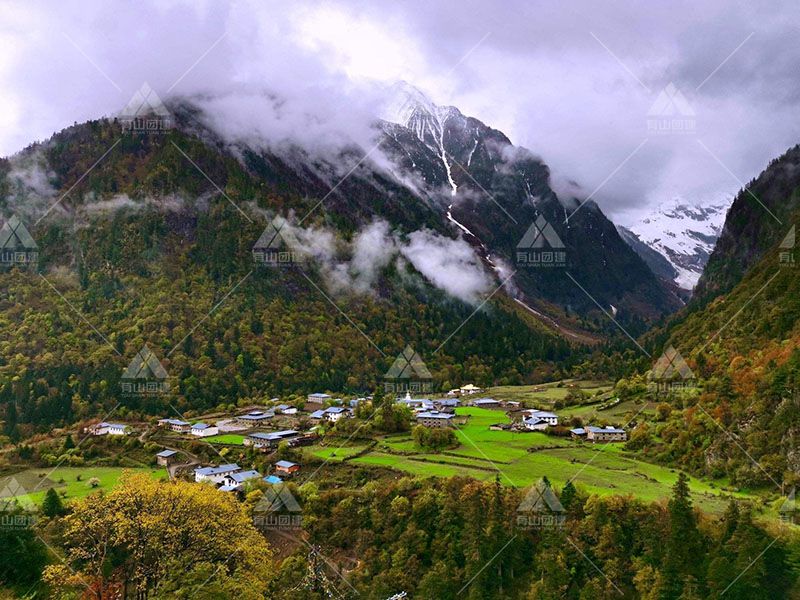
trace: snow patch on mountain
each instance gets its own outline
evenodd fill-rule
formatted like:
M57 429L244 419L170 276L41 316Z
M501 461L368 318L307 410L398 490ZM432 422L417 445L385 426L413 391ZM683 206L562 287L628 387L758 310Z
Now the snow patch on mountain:
M636 241L626 235L622 236L634 250L642 254L642 249L635 244L637 240L664 257L676 271L674 282L683 289L691 290L695 287L722 230L727 210L732 202L732 198L707 205L693 205L679 199L659 205L653 212L638 220L630 222L625 229L635 236Z

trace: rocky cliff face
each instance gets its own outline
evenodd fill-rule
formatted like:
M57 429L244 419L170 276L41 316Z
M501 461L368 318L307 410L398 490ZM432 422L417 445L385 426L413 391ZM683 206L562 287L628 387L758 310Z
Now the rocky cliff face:
M593 201L583 204L576 198L559 198L550 186L550 172L542 160L524 148L515 147L503 133L461 113L457 108L437 106L414 88L400 85L385 116L386 150L406 173L417 174L450 223L483 253L486 260L502 275L502 264L517 271L513 278L520 300L534 304L539 301L553 302L572 310L590 312L597 309L595 302L607 311L620 311L620 319L653 318L670 312L682 303L672 289L658 280L638 255L623 240L614 226ZM549 225L562 245L564 259L563 268L532 268L518 263L518 245L528 230L540 217Z

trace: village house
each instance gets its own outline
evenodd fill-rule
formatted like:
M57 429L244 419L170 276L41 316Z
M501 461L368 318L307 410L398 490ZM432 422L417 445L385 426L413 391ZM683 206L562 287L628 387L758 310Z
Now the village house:
M235 463L230 464L225 464L215 467L198 467L194 470L196 482L211 482L215 484L223 484L228 476L242 469Z
M166 449L156 454L157 464L161 466L169 466L175 463L179 458L178 452L174 450Z
M451 421L455 415L451 413L446 413L433 410L418 413L416 416L417 423L421 424L427 427L434 428L442 428L451 426Z
M482 389L470 383L463 386L459 388L459 393L463 395L468 395L478 393L482 391Z
M338 421L342 418L348 418L352 415L352 411L350 408L340 407L330 407L325 410L325 414L324 418L329 421L334 423Z
M595 442L603 442L626 441L627 435L623 429L619 429L612 426L601 427L589 426L586 429L586 439Z
M243 415L239 415L235 417L235 422L236 424L244 427L253 428L257 427L267 422L274 417L274 412L270 411L253 410Z
M460 406L460 400L457 398L443 398L434 400L434 404L443 407L450 407L454 408Z
M280 460L275 463L275 472L287 476L291 476L300 470L300 465L297 464L290 461Z
M499 408L501 403L497 400L490 398L482 398L474 401L472 403L473 406L485 408Z
M315 433L311 433L303 434L292 438L288 440L288 446L292 448L311 445L317 440L319 436Z
M412 398L408 391L405 396L396 398L397 403L403 404L411 409L423 408L426 404L432 406L432 402L426 398Z
M91 434L96 436L111 435L127 435L131 431L129 426L119 423L102 422L89 427L88 429Z
M296 407L290 405L284 404L279 405L275 407L275 412L285 415L292 415L297 414L298 410Z
M352 409L344 407L328 407L328 408L315 411L309 415L309 418L313 420L325 420L331 422L336 422L343 417L348 418L352 416Z
M558 426L558 415L551 412L534 409L524 411L528 416L530 418L538 419L545 422L550 426Z
M284 430L275 432L258 432L250 434L243 440L243 445L251 445L256 448L276 448L280 442L284 440L289 440L298 436L300 433L295 430Z
M573 428L575 429L570 429L570 433L572 438L575 439L584 439L586 435L586 430L583 428Z
M331 396L327 394L323 393L312 393L307 396L307 402L311 403L322 404L326 402L331 400Z
M249 470L247 471L237 471L225 477L224 481L224 485L233 486L239 489L248 481L261 478L262 476L257 470Z
M527 417L522 420L522 423L526 430L533 431L544 431L549 427L549 423L546 421L537 417Z
M218 427L210 425L203 423L197 423L191 426L191 434L198 437L205 437L217 435L219 431Z
M191 423L184 421L176 419L168 418L158 420L158 424L160 427L164 427L172 431L180 433L186 433L190 432L191 428Z

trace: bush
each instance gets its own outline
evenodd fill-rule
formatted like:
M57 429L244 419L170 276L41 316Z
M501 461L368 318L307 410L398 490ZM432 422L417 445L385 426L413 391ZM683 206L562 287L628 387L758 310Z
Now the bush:
M417 425L413 431L413 437L416 444L421 448L437 451L446 448L453 447L458 445L458 440L453 430L449 428L428 428L422 425Z

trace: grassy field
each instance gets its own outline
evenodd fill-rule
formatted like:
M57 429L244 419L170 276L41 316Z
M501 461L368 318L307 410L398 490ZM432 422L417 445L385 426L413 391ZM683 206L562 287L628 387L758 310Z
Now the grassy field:
M529 407L551 407L556 400L563 400L570 390L569 385L576 386L585 392L590 397L596 394L605 394L613 389L613 383L609 381L595 381L591 380L583 381L564 380L535 385L523 386L501 386L488 389L486 395L502 401L518 401Z
M13 479L23 489L29 493L15 496L20 503L32 502L36 504L40 504L47 490L54 486L59 493L66 492L66 500L85 497L91 493L101 490L109 490L115 486L124 472L137 473L148 473L154 478L167 478L166 470L160 468L156 469L135 468L125 469L117 467L60 467L53 471L49 469L30 469L13 475L0 478L0 490L5 489ZM92 478L97 478L100 482L94 489L89 483Z
M508 417L500 410L466 407L457 409L457 416L469 416L468 422L455 432L461 444L458 448L437 454L418 451L408 434L383 437L373 451L352 461L359 464L396 468L419 476L439 476L466 475L485 481L499 477L504 484L519 487L529 486L545 476L558 487L570 480L590 492L600 495L629 494L647 501L655 501L669 497L671 487L677 478L677 471L638 460L627 454L620 444L594 445L546 435L538 432L524 433L489 430L489 424L508 422ZM720 488L724 483L691 478L690 484L696 503L707 511L720 513L728 503Z
M597 420L607 420L624 424L627 420L628 415L635 414L641 412L636 418L639 420L652 418L655 414L655 410L658 403L654 402L647 402L645 406L640 402L636 402L632 400L628 400L604 410L597 409L602 403L588 405L574 406L562 408L558 412L561 417L568 419L574 416L580 417L585 422L591 422Z
M334 441L325 446L313 446L306 449L307 453L313 456L324 460L341 461L357 454L367 448L367 444L355 445L337 446L335 441Z
M218 435L201 438L205 441L212 443L226 444L239 445L243 445L244 435L236 434L220 434Z

